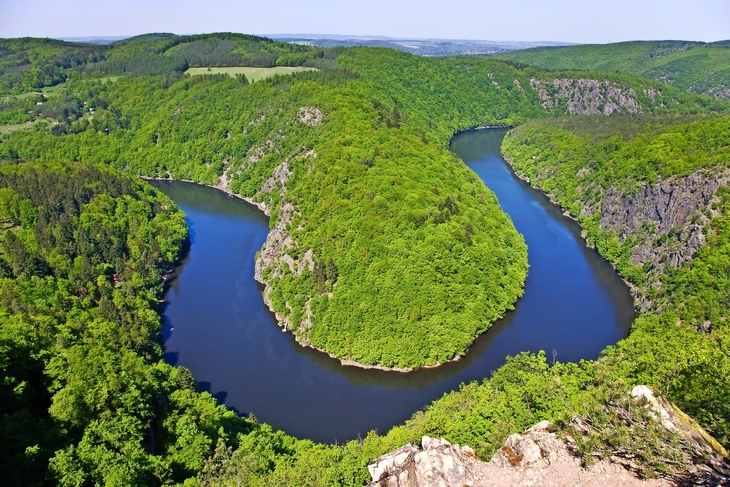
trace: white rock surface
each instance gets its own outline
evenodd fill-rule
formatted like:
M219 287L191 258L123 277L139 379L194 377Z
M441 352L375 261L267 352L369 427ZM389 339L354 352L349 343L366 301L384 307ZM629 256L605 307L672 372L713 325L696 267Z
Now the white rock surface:
M603 459L588 469L582 467L580 459L571 453L565 442L549 431L550 422L544 421L520 434L511 435L488 463L478 459L471 448L450 444L447 440L422 437L423 451L409 444L396 451L378 458L368 465L373 481L367 487L509 487L513 486L536 487L606 487L620 486L631 487L669 487L674 484L666 480L641 480L619 465Z

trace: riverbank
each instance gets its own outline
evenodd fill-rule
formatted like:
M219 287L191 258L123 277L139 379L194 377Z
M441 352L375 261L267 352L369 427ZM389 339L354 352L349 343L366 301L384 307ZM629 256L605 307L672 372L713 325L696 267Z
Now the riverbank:
M481 381L504 364L505 358L526 351L554 353L562 363L597 358L603 349L625 337L633 320L633 301L625 286L606 262L579 240L578 230L543 197L517 180L499 156L501 131L479 131L466 135L476 150L474 158L466 161L494 191L530 247L530 268L524 295L513 310L495 322L488 332L480 335L459 360L403 372L349 365L313 347L297 342L292 333L283 333L281 325L262 296L262 285L254 280L255 255L271 230L262 210L211 185L190 184L159 177L160 186L190 217L192 255L173 284L164 312L166 328L175 330L165 338L166 355L171 363L189 368L196 380L228 406L242 412L251 412L260 420L296 436L326 442L349 440L374 429L384 432L443 395L473 381ZM479 167L497 171L486 175Z
M580 221L575 217L556 200L551 194L544 191L541 187L534 185L529 177L523 176L516 172L512 161L501 152L501 157L507 164L514 176L529 186L541 192L556 208L560 209L562 215L576 223L581 229L581 236L586 247L594 250L601 255L608 264L612 266L617 275L629 289L634 299L634 309L638 311L638 304L637 300L639 296L640 290L638 286L628 280L619 273L615 263L602 256L596 247L589 241Z

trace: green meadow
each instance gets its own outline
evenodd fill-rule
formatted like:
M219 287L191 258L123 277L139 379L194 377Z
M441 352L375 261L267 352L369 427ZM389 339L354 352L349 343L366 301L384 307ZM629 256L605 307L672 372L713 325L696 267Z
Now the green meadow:
M287 75L304 71L317 71L317 68L303 67L294 67L280 66L271 68L253 67L211 67L205 68L201 67L188 69L185 73L190 75L221 74L226 74L233 77L238 74L244 74L250 82L254 82L272 77L276 75Z

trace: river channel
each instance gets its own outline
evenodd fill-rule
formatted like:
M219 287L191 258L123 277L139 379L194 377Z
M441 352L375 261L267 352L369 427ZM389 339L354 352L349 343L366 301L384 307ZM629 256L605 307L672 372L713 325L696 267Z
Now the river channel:
M190 369L201 387L238 412L245 413L297 437L327 442L342 442L365 435L373 428L382 433L460 384L484 378L505 362L505 357L522 351L543 351L563 362L597 358L601 350L626 336L634 317L633 302L628 289L612 268L595 251L586 247L577 224L564 216L543 194L520 181L501 157L499 150L505 131L492 129L467 132L454 137L451 147L495 194L528 245L529 272L524 295L513 310L479 338L463 359L434 369L418 370L407 374L347 367L324 354L297 344L289 333L283 333L262 300L261 287L253 280L255 255L265 241L268 229L268 219L255 207L215 189L185 182L151 181L153 185L171 197L186 214L191 236L190 251L170 280L163 311L163 334L167 362Z

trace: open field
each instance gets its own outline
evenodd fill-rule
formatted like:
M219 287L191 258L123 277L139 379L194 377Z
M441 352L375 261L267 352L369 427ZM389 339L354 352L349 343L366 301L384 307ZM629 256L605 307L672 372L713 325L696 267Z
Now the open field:
M21 124L16 124L0 126L0 134L5 134L16 131L21 130L27 129L31 129L36 122L29 121Z
M302 67L285 67L280 67L267 68L247 67L221 67L199 68L191 68L186 71L186 74L194 75L215 74L227 74L230 76L234 76L242 72L250 82L253 82L268 78L278 74L285 75L302 71L316 71L316 68Z
M95 81L105 82L108 81L115 82L120 78L123 76L106 76L108 77L95 78L91 78Z
M64 86L65 82L55 86L42 88L38 91L32 91L19 94L11 94L0 96L0 101L6 102L12 99L23 99L28 98L42 94L47 97L51 97L55 95L55 91L60 87Z

